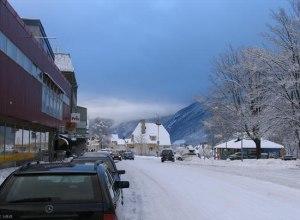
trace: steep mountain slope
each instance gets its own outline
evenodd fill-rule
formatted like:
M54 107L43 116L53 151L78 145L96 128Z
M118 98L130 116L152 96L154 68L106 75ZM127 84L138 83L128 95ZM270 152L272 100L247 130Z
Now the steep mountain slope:
M169 132L171 137L172 142L182 139L186 141L187 143L196 144L200 142L204 141L205 136L202 129L203 125L203 120L207 117L207 113L202 107L200 103L196 102L182 109L176 113L168 120L163 124Z
M203 126L202 121L207 117L207 113L203 109L200 103L196 102L184 108L177 112L173 115L167 116L160 118L161 122L168 131L170 133L171 141L172 142L183 139L189 144L198 144L206 139L202 129ZM119 134L119 138L129 137L137 125L140 120L135 120L133 121L125 122L113 127L111 130L111 132ZM157 119L147 119L146 122L155 122Z

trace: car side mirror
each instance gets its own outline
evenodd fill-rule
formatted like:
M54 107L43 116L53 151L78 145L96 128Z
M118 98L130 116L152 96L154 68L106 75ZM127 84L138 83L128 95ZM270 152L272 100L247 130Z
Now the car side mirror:
M120 174L125 174L125 170L118 170L117 173Z
M117 188L121 189L125 188L129 188L129 182L127 181L115 181L114 186Z

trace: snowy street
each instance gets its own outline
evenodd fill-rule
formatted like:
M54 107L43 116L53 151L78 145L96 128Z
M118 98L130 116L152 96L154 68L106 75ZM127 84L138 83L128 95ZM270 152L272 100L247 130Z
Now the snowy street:
M118 167L126 170L126 174L122 178L130 181L130 189L124 190L125 198L124 208L126 213L126 219L158 220L179 219L218 219L223 220L228 219L283 219L299 219L300 213L299 205L300 203L300 169L284 168L286 169L271 170L262 172L253 168L244 168L246 167L234 168L234 172L230 172L231 167L217 167L183 163L176 161L175 163L169 162L161 163L158 158L154 158L136 157L135 161L123 161L118 163Z

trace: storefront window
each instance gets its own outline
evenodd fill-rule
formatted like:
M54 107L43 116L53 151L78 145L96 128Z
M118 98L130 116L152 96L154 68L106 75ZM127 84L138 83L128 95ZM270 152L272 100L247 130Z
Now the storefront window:
M39 152L41 149L41 132L36 132L36 152Z
M37 144L36 132L32 131L30 131L30 152L37 152L37 151L36 142Z
M21 129L15 129L15 139L14 148L14 152L25 152L25 148L23 146L23 130Z
M6 126L5 141L5 152L6 154L10 154L14 152L15 136L15 128L7 127Z
M42 150L47 150L48 148L48 142L46 138L46 133L41 133L41 150L44 151Z
M23 130L23 145L26 150L26 152L30 152L30 134L28 130Z
M45 149L46 151L48 148L48 144L49 134L47 133L39 132L16 128L13 126L6 126L0 123L0 164L15 161L29 161L33 159L38 156L41 151Z

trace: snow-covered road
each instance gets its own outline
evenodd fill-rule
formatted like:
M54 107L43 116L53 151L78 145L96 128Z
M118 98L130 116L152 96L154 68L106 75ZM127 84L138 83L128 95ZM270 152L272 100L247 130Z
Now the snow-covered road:
M246 176L228 172L222 172L222 167L214 170L204 166L184 165L179 162L171 163L162 163L156 158L150 158L138 157L133 161L123 161L118 164L119 168L124 168L127 172L122 178L130 181L130 189L124 190L125 202L124 207L126 214L126 219L153 220L174 220L178 219L193 220L198 219L204 220L208 219L217 220L252 219L250 220L267 219L275 220L279 219L286 220L300 219L300 189L293 187L289 187L273 181L270 182L250 175ZM228 167L224 167L223 169L231 169ZM247 172L246 168L242 172Z

